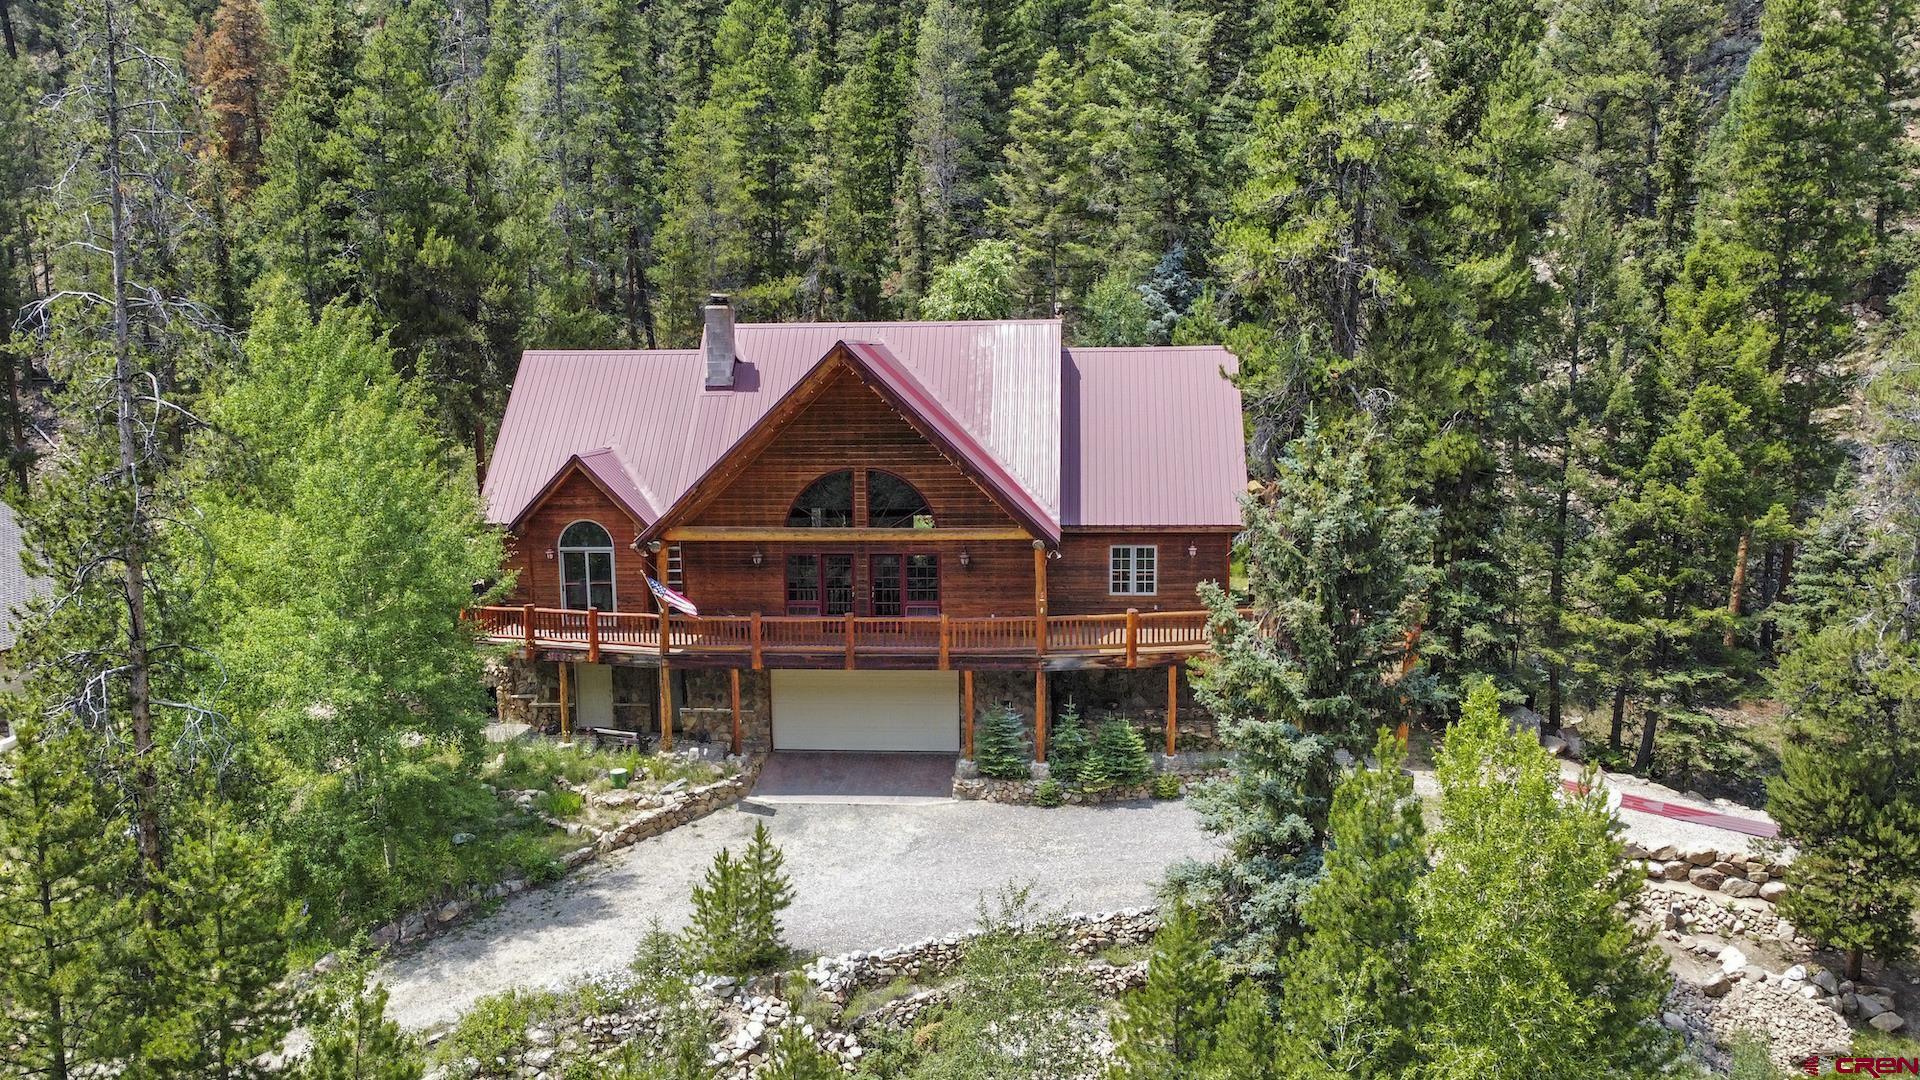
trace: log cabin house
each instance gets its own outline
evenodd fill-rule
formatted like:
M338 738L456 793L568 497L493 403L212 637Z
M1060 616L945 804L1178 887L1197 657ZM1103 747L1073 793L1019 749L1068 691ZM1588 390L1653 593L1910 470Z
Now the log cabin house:
M550 729L621 728L733 749L971 752L973 718L992 701L1013 703L1029 718L1037 757L1044 761L1047 719L1077 672L1111 672L1092 693L1110 704L1160 702L1170 754L1184 695L1179 665L1207 642L1197 583L1226 582L1246 476L1235 358L1222 347L1063 348L1059 320L736 325L726 296L711 298L698 350L528 351L509 399L483 490L489 517L507 530L515 584L506 602L471 613L484 637L516 647L498 684L503 715ZM690 599L697 615L662 606L649 578Z

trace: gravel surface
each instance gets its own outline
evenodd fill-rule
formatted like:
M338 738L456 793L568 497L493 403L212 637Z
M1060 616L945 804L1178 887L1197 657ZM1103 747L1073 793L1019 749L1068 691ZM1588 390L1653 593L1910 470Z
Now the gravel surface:
M587 976L623 970L652 919L671 931L686 922L689 891L721 846L741 847L757 821L767 822L793 880L796 900L784 917L788 943L805 953L831 954L900 944L971 926L981 897L1009 882L1031 884L1042 909L1096 911L1147 904L1168 865L1189 857L1211 857L1217 849L1185 802L1038 809L979 802L856 805L815 803L756 804L749 802L624 849L555 884L517 895L492 914L472 921L393 960L381 974L390 991L389 1014L407 1028L426 1029L452 1021L480 997L511 988L557 988Z

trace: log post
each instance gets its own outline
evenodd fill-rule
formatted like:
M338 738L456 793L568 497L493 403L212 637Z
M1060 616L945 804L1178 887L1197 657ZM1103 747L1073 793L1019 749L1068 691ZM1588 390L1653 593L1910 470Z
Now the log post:
M1125 664L1127 668L1137 668L1139 627L1140 623L1138 608L1129 607L1126 611L1125 634Z
M535 654L534 605L527 604L522 607L525 659L531 661Z
M1035 540L1033 544L1035 576L1035 639L1037 656L1044 659L1047 653L1047 625L1049 616L1047 594L1047 553L1043 541Z
M844 617L844 669L850 671L855 669L855 617L850 610Z
M949 615L943 612L939 618L938 667L941 671L949 670L951 631Z
M1047 670L1040 668L1036 670L1035 697L1035 762L1045 763L1047 746L1048 722Z
M592 663L598 662L600 658L600 614L597 608L590 607L587 612L587 662Z
M1165 746L1167 756L1171 757L1176 753L1177 741L1178 681L1180 664L1176 661L1168 667L1166 719L1165 724Z
M570 701L570 670L572 665L570 661L561 661L558 666L559 681L558 686L558 700L560 736L562 743L571 742Z
M763 643L762 614L757 608L750 616L751 666L754 671L763 670Z
M670 610L664 601L655 598L658 607L660 739L660 751L665 752L672 750L674 721L669 670ZM656 580L664 584L668 577L669 549L664 543L656 541Z
M965 669L962 673L962 711L964 756L971 760L974 755L974 695L973 672Z
M732 715L731 744L731 753L737 757L741 755L743 742L741 700L741 677L739 668L729 668L729 684Z

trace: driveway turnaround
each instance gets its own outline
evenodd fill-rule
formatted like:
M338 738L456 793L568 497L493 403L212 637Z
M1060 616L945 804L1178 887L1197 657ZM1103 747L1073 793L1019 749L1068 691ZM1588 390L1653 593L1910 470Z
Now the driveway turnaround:
M796 898L783 917L788 944L805 953L830 954L902 944L971 926L982 898L1009 883L1029 884L1042 911L1095 911L1150 904L1167 867L1186 858L1211 858L1219 851L1185 801L1044 809L958 801L885 804L761 803L750 801L614 853L554 885L520 894L489 915L464 924L394 959L381 974L390 991L389 1013L406 1028L425 1029L452 1022L480 997L514 988L554 989L585 978L624 970L641 936L654 924L671 931L687 922L690 890L721 847L741 848L757 822L765 822L783 851Z

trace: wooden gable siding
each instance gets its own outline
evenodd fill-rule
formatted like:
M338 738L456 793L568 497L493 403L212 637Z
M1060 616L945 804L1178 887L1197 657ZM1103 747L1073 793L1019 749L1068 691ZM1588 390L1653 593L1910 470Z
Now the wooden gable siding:
M1049 572L1050 609L1057 614L1089 614L1123 612L1131 607L1142 611L1165 610L1194 610L1202 607L1195 592L1200 581L1212 581L1226 586L1231 572L1231 532L1086 532L1075 530L1062 537L1061 558L1052 563ZM1157 589L1153 595L1110 595L1110 547L1118 544L1157 546ZM1190 545L1197 550L1193 557L1186 553Z
M510 540L509 566L520 574L508 603L563 608L559 561L545 558L548 549L557 549L560 534L574 521L591 520L605 528L613 541L616 611L649 611L655 609L644 579L644 555L629 547L640 526L578 469L569 474L521 523L520 529Z
M932 508L938 527L1017 527L1018 523L851 371L843 371L826 387L821 396L791 421L745 471L707 506L684 523L691 526L783 528L794 500L815 480L838 469L884 469L915 485ZM855 489L855 525L865 525L865 483L857 475Z

